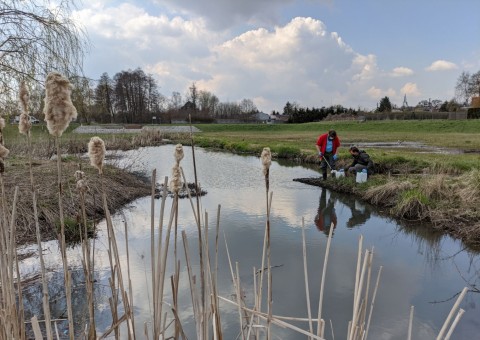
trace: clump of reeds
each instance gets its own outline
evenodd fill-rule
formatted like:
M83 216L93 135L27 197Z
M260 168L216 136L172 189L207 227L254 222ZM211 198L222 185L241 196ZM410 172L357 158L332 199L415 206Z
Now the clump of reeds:
M413 220L421 220L428 217L429 211L429 205L430 201L419 189L415 188L404 191L400 194L400 198L396 205L392 209L393 213L398 216Z
M67 78L56 72L52 72L48 74L46 81L46 92L44 112L48 130L53 136L60 137L73 119L77 119L77 111L71 100L71 94L72 86Z
M384 206L391 206L395 205L397 199L397 195L402 192L409 189L413 188L413 183L406 181L401 181L389 180L388 182L382 185L376 186L368 189L363 196L363 198L375 204L380 204Z
M447 197L452 197L453 193L452 188L448 185L447 178L448 178L446 174L440 174L436 175L429 176L420 182L420 186L423 193L429 198L435 199L439 199Z
M91 165L98 169L100 174L104 173L103 172L104 161L106 150L104 141L99 137L92 137L89 142L88 145L88 152L90 160Z
M480 200L480 170L475 169L468 172L461 176L459 182L462 184L456 189L458 196L459 194L460 199L463 203L472 204L477 204Z

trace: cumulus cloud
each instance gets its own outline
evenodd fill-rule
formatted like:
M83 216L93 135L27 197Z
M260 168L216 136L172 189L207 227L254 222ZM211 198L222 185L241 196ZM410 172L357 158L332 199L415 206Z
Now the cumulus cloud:
M223 101L239 101L244 98L253 99L258 108L266 112L282 109L286 101L295 101L304 106L328 106L334 104L356 107L372 107L381 96L394 96L393 84L388 83L388 73L382 72L377 65L377 57L373 54L363 55L353 50L342 38L339 33L329 32L323 21L305 17L298 17L283 25L268 28L260 27L237 35L211 30L202 18L188 19L179 15L154 15L139 6L128 3L106 5L92 0L92 5L76 12L74 17L88 28L94 47L86 64L86 70L93 79L104 72L115 73L125 69L142 68L157 79L161 92L168 97L174 90L184 94L193 81L199 89L213 92Z
M420 90L418 88L416 83L414 83L408 82L410 83L406 83L401 89L400 91L403 95L404 94L415 97L419 97L421 94Z
M458 67L456 64L445 60L436 60L438 61L434 61L431 65L426 68L427 71L443 71L457 69Z
M394 89L390 88L383 90L374 86L371 86L366 92L368 96L373 99L378 100L381 98L386 96L392 98L392 97L396 97L396 92Z
M414 71L412 69L405 67L395 67L390 74L393 77L400 77L413 75Z

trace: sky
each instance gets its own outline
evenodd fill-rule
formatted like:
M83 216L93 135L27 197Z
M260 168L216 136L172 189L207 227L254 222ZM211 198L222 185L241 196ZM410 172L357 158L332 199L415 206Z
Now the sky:
M83 0L72 16L87 31L91 46L84 64L85 75L96 80L106 71L111 77L122 70L141 68L156 79L161 93L168 99L175 90L185 96L193 82L197 89L212 92L223 102L236 102L250 98L262 112L282 111L287 101L294 102L303 107L318 107L334 105L370 110L376 107L381 98L388 96L392 104L401 106L405 95L410 106L424 99L450 100L454 97L457 78L464 71L472 73L480 71L480 0L224 0Z

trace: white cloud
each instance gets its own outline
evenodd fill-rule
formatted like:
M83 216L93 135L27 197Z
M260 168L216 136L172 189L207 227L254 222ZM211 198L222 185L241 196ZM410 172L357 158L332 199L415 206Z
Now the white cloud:
M339 33L328 31L326 25L320 20L304 17L298 17L285 24L271 28L259 27L234 36L230 33L213 31L202 18L187 19L178 13L170 16L166 14L154 15L137 5L126 3L107 5L91 0L90 6L75 12L75 18L87 28L93 44L92 52L86 62L86 74L97 79L104 71L112 75L120 71L140 67L157 78L161 93L168 97L175 90L184 95L192 82L196 82L199 89L213 92L222 101L239 101L244 98L251 98L260 110L268 113L274 110L281 110L287 101L295 101L304 106L328 106L334 104L355 107L373 108L378 100L385 95L397 101L403 94L398 90L405 85L400 76L412 75L413 71L406 67L396 67L391 72L381 70L377 63L377 56L373 54L361 54L352 49L342 38ZM410 88L411 93L419 93L418 89Z
M417 86L417 85L418 84L409 82L410 83L406 83L401 89L400 92L409 96L418 97L422 94L421 93Z
M405 67L395 67L390 74L393 77L398 77L409 76L414 74L414 72L412 69Z
M366 92L370 97L371 98L375 100L378 100L383 97L387 96L391 98L397 97L396 96L396 92L394 89L390 88L383 90L374 86L371 86Z
M431 65L426 68L427 71L443 71L457 69L458 67L457 65L451 62L444 60L436 60L438 61L434 61Z

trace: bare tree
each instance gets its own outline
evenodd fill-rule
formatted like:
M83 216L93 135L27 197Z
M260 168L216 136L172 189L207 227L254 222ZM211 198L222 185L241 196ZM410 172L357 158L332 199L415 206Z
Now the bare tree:
M18 87L18 80L27 79L38 81L43 81L48 72L55 70L69 76L76 74L81 74L82 62L87 46L86 32L74 22L71 17L72 10L75 6L75 0L57 0L54 7L50 0L0 0L0 96L4 99L16 91Z
M470 73L463 71L457 80L456 86L455 89L457 99L462 103L463 103L467 102L470 96L469 82L470 82Z

